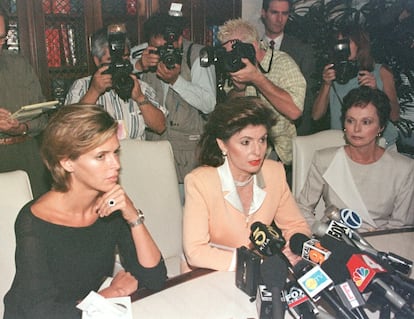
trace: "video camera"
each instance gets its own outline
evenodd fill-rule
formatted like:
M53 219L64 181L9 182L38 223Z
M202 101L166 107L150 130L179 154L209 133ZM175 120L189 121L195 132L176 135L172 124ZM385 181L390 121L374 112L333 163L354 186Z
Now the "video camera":
M232 51L227 52L225 48L221 46L211 47L205 47L200 50L200 65L203 67L207 67L214 64L216 68L216 72L225 72L223 73L232 72L236 72L245 67L245 64L240 60L243 58L248 58L252 64L256 64L255 50L253 45L249 43L244 43L238 40L236 40L232 46Z
M349 82L349 80L357 76L359 68L357 61L347 60L350 54L350 50L349 39L340 39L334 44L333 49L333 60L334 68L336 72L336 81L340 84L345 84Z
M125 24L110 24L107 29L107 34L109 50L111 58L111 62L108 69L103 73L112 75L113 90L126 102L131 96L131 92L134 86L134 82L130 75L133 71L133 67L129 59L124 59L126 40L126 29Z
M156 51L152 51L151 53L157 53L160 57L160 61L164 63L168 69L172 70L175 66L175 64L181 65L182 57L183 52L181 48L175 48L173 44L176 40L177 42L181 33L178 30L175 26L171 25L166 25L163 36L166 42L163 46L158 47Z

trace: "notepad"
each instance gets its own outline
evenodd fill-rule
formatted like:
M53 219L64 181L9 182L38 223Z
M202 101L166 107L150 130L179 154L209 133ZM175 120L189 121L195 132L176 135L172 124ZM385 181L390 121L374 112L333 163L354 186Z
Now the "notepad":
M55 100L51 101L39 103L28 105L23 106L18 110L11 115L11 118L16 119L20 121L24 119L24 120L28 120L33 118L48 110L55 109L59 103L59 101Z

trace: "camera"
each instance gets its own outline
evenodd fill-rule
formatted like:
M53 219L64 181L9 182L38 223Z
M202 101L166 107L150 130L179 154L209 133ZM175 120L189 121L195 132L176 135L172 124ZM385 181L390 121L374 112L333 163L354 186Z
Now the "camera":
M340 84L345 84L349 82L349 80L357 76L359 68L357 61L347 60L350 54L350 50L349 39L340 39L334 44L333 49L333 60L334 68L336 72L336 81Z
M166 42L164 45L157 48L157 51L153 51L150 53L157 53L160 57L160 61L164 63L168 69L172 70L175 66L175 64L181 65L182 57L182 53L183 55L182 49L176 48L174 47L173 43L178 40L180 34L177 29L173 26L166 26L165 30L163 35Z
M205 47L200 50L200 65L203 67L207 67L213 64L216 66L216 71L227 72L235 72L245 67L245 64L240 60L243 58L248 58L252 64L256 64L255 50L253 45L249 43L244 43L238 40L232 45L232 50L228 52L222 46L212 47Z
M126 31L125 24L113 24L108 26L107 33L108 43L111 60L109 67L104 73L112 75L112 80L113 88L120 98L126 101L131 97L131 92L134 86L134 81L130 76L133 70L133 66L129 60L124 60L126 40Z

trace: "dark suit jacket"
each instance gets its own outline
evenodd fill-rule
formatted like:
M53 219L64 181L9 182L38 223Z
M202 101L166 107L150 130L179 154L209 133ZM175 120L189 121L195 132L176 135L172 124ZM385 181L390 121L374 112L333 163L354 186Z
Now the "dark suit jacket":
M295 61L298 65L307 82L307 89L302 117L296 121L297 135L307 135L315 132L315 130L311 116L312 108L315 96L314 90L315 86L315 81L312 77L316 70L314 51L311 45L307 44L296 38L285 33L281 45L280 50L289 54Z

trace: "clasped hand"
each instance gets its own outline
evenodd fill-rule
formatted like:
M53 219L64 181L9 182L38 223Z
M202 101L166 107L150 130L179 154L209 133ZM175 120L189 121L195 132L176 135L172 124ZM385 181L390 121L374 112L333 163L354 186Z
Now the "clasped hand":
M134 222L137 218L137 211L133 203L124 190L118 183L110 190L97 199L95 206L95 210L98 215L102 218L110 215L114 212L120 210L124 219L128 222Z
M20 127L21 123L16 119L11 118L11 114L7 109L1 108L0 109L0 132L13 135L22 133Z
M120 270L111 281L110 286L98 292L106 298L119 297L123 297L128 296L135 292L138 288L138 280L129 272L123 271L125 270Z

